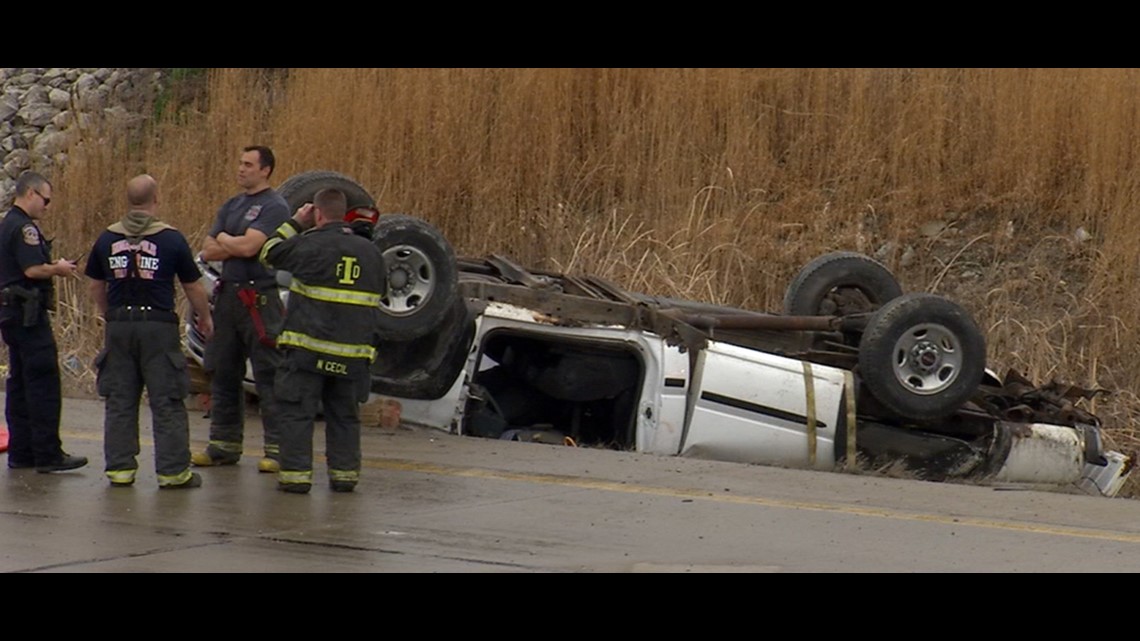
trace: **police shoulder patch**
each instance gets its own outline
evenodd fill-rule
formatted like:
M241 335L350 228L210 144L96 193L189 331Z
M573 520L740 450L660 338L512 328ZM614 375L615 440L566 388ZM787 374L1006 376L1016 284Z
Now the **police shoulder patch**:
M29 245L40 245L40 236L38 228L33 224L30 223L23 226L22 233L24 242Z

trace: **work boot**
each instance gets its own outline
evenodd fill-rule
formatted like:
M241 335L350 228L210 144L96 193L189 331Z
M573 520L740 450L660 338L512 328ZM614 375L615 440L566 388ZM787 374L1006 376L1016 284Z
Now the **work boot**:
M191 473L190 479L182 483L176 484L160 485L159 489L167 490L182 489L188 489L200 487L202 484L202 477L197 473Z
M274 459L265 457L258 462L258 471L261 473L275 473L280 471L280 462Z
M70 455L64 452L59 459L51 463L36 466L36 471L40 473L49 473L76 469L87 465L88 461L87 457Z
M311 483L280 483L276 484L279 491L290 493L305 494L309 493L311 487Z
M204 452L194 453L191 456L191 464L195 466L204 467L232 465L237 464L240 460L240 455L227 453L213 454L208 450Z
M340 480L334 480L329 483L333 492L353 492L357 482Z
M136 470L109 470L105 473L110 483L111 487L132 487L136 478Z

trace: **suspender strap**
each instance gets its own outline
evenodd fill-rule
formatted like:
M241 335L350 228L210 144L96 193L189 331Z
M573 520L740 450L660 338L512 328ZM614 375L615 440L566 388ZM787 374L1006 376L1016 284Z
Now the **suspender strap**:
M238 289L237 294L239 298L246 307L249 313L259 340L262 344L272 348L276 348L276 341L267 335L264 323L257 305L257 301L259 294L256 288L248 287L243 287Z

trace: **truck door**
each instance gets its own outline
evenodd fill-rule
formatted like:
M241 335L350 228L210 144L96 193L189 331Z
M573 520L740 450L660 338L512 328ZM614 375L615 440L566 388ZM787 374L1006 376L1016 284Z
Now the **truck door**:
M709 341L708 346L697 355L688 396L688 413L681 454L685 456L762 464L832 469L836 461L836 439L846 437L846 415L842 413L845 379L843 370L721 342Z

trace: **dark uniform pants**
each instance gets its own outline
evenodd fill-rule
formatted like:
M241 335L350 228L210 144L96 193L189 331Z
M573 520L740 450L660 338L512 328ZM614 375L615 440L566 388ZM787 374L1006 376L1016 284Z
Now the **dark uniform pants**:
M211 420L208 452L212 455L240 455L243 450L245 403L244 381L248 358L252 368L264 432L264 453L267 458L279 459L279 424L276 396L274 392L274 377L282 358L277 349L262 343L248 309L238 296L238 284L226 282L216 298L213 316L215 331L213 338L207 343L204 358L204 370L212 373L211 390ZM261 288L257 304L263 325L269 336L276 338L283 323L283 306L275 288Z
M326 454L329 480L354 483L358 481L361 465L361 429L359 417L360 382L350 378L319 374L308 370L292 368L287 365L278 371L276 380L281 431L281 468L278 479L283 483L312 483L314 421L320 408L325 419Z
M44 465L58 461L63 454L59 433L61 410L61 388L57 346L50 324L45 321L31 327L23 327L20 319L0 323L0 332L9 350L9 373L6 384L6 404L5 413L9 434L8 465Z
M155 453L155 467L160 486L186 482L190 476L189 422L184 400L189 392L189 376L185 357L181 350L178 323L149 321L113 321L107 323L105 348L96 359L98 392L105 397L104 450L108 477L113 481L133 481L139 452L139 408L142 391L145 385L152 415Z

